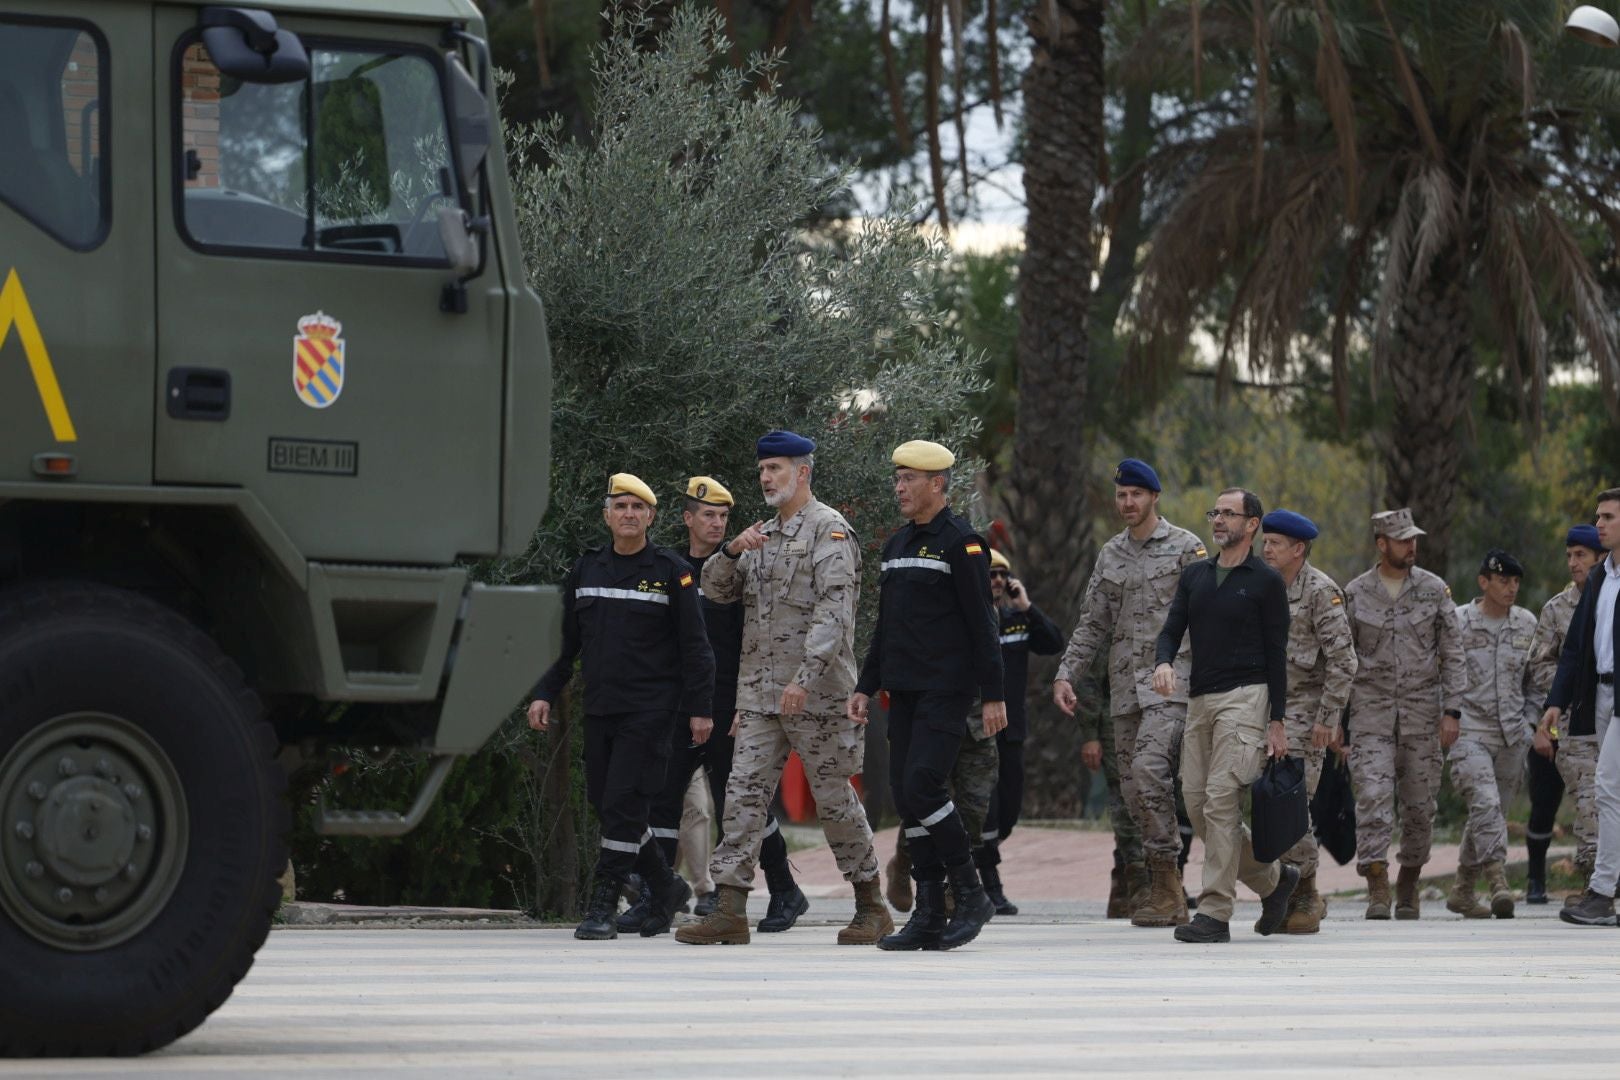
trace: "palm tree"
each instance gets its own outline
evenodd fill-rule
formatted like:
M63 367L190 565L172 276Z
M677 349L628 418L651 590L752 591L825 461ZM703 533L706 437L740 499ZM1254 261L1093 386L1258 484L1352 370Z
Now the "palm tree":
M1620 73L1598 51L1561 35L1564 3L1529 0L1198 0L1160 20L1141 48L1192 60L1194 85L1207 77L1224 85L1205 108L1204 132L1158 156L1157 177L1179 183L1179 193L1153 234L1130 316L1146 370L1164 370L1182 357L1194 322L1224 300L1221 371L1232 371L1234 346L1245 346L1250 364L1279 374L1330 350L1341 424L1348 408L1347 356L1353 336L1370 344L1374 395L1387 395L1387 427L1377 436L1389 506L1410 506L1430 534L1419 554L1423 563L1444 574L1469 408L1476 382L1486 372L1519 390L1527 421L1538 425L1552 343L1574 341L1615 407L1620 371L1613 326L1580 238L1603 227L1620 236L1620 217L1602 198L1616 187L1616 173L1597 160L1613 152L1601 124L1620 111Z

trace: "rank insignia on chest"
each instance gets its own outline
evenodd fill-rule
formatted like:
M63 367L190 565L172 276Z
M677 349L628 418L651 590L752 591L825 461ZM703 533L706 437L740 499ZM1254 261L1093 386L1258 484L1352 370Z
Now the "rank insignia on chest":
M667 594L667 583L662 581L654 581L650 583L644 579L638 583L637 591L647 593Z
M689 573L682 575L679 579L680 585L684 588L690 588L693 584L693 576Z

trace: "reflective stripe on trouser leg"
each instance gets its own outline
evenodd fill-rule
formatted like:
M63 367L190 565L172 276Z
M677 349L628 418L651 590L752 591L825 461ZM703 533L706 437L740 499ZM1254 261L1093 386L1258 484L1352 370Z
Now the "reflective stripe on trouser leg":
M955 802L947 801L944 805L931 814L921 819L921 824L924 831L944 820L947 816L956 812Z

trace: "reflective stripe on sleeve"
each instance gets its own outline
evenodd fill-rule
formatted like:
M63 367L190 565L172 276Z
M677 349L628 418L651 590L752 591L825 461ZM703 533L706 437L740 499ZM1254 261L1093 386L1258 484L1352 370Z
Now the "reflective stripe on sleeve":
M909 827L905 829L905 835L909 838L921 838L929 836L928 829L922 827Z
M892 569L911 568L925 569L939 572L948 575L952 574L952 569L948 563L943 560L910 557L888 560L880 563L880 572L885 572Z
M678 840L680 835L679 829L673 829L653 827L649 830L653 838L660 839L673 839Z
M578 587L575 591L576 596L585 596L624 600L642 601L666 606L671 603L670 597L665 594L638 591L626 589L599 587Z
M1003 645L1027 641L1030 635L1026 632L1021 633L1013 633L1001 635L999 641Z
M603 837L600 842L602 849L632 854L638 854L643 844L637 842L617 841Z

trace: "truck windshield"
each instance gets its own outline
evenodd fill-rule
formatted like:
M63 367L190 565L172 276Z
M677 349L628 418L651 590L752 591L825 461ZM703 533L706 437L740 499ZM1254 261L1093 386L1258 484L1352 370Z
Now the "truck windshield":
M275 85L243 82L221 74L199 42L183 50L178 74L184 226L191 239L202 247L338 257L446 262L437 227L437 207L458 202L438 65L430 53L367 47L310 47L311 73L306 81Z

